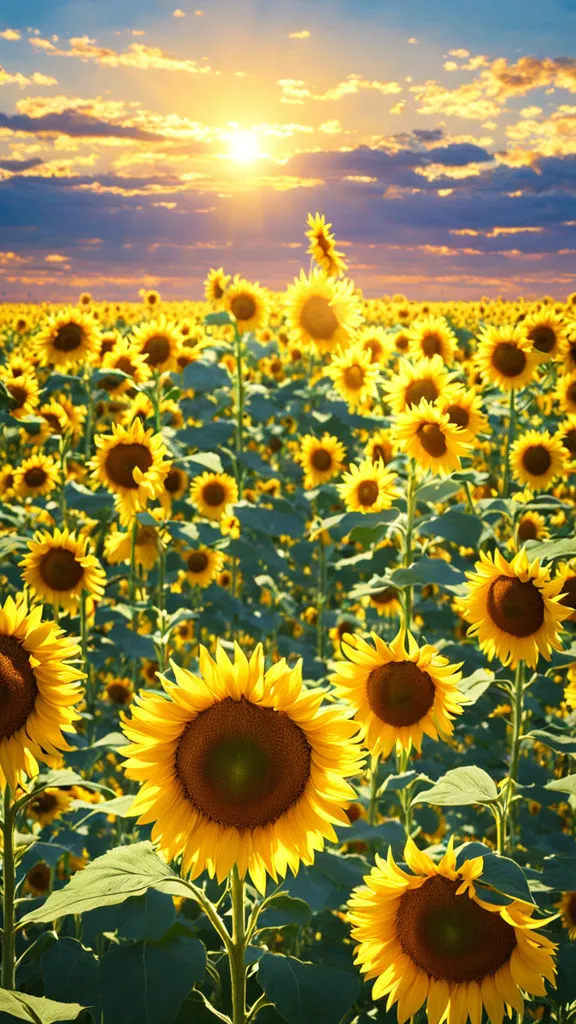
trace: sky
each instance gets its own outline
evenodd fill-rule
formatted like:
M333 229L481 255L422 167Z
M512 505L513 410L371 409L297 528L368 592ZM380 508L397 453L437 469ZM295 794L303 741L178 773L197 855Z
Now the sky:
M0 7L0 301L72 301L85 289L100 299L135 300L143 288L157 288L165 299L200 299L207 270L220 266L279 291L308 263L305 233L307 212L324 212L348 261L350 277L370 296L400 293L416 299L565 296L576 289L576 0L297 0L178 0L87 0L2 0Z

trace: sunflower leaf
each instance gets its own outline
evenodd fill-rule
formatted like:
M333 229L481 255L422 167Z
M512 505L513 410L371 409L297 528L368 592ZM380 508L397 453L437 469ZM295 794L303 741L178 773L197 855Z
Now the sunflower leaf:
M275 1006L287 1024L332 1024L342 1019L359 995L360 980L350 972L301 961L291 956L266 953L259 962L258 979L266 995Z
M488 803L496 801L499 795L496 785L486 772L475 766L463 766L449 771L430 789L422 791L414 798L413 803L429 803L441 806L459 806Z
M34 1024L55 1024L62 1021L76 1020L85 1007L75 1003L70 1004L58 1002L42 997L38 997L24 993L14 992L0 989L0 1012L8 1014L13 1019L28 1021Z

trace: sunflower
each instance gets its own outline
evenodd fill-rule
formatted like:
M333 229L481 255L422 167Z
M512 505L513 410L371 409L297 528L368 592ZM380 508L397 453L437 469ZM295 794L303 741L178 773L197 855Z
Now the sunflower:
M141 324L133 329L132 336L133 351L142 354L150 370L161 372L178 370L178 357L180 353L182 342L182 337L175 322L170 321L162 314L157 320L152 320Z
M512 445L510 458L512 471L515 478L521 484L530 486L534 490L542 490L547 488L554 478L562 474L567 462L564 448L560 439L556 436L551 436L548 431L531 430L524 433Z
M82 363L94 361L99 354L100 342L100 330L91 316L70 306L48 317L46 322L35 337L33 343L35 353L41 366L54 366L60 369L74 367Z
M189 482L188 475L184 470L176 466L172 465L164 478L163 485L163 490L159 496L159 499L164 509L169 512L173 502L182 498L187 491Z
M154 289L150 289L144 292L143 299L144 304L151 310L158 306L161 302L161 297L158 291Z
M296 874L300 862L312 864L315 850L323 849L325 839L336 840L333 824L348 824L344 808L356 794L345 780L361 768L360 748L354 738L358 729L341 708L322 706L324 693L303 689L301 661L290 669L283 658L265 672L262 644L258 644L249 661L236 643L232 662L219 644L214 661L202 645L199 652L200 678L172 663L175 684L159 677L169 699L149 693L136 698L132 718L124 720L123 729L131 743L127 750L126 775L143 784L132 806L141 824L155 822L151 835L169 860L182 855L181 872L196 878L205 868L221 882L235 865L243 878L248 872L257 888L264 892L267 872L275 881L290 868Z
M400 449L404 451L422 467L435 473L446 474L461 469L460 458L468 454L470 445L462 439L463 430L451 423L447 412L423 399L417 407L408 409L396 417L395 438Z
M207 471L195 478L192 482L190 491L191 499L201 515L212 520L219 520L228 511L229 507L238 501L238 488L235 479L224 473L214 473Z
M67 611L75 612L83 591L95 600L103 597L106 576L96 557L90 552L88 538L77 536L67 530L54 529L54 534L37 532L28 544L29 552L19 564L23 567L23 579L40 601L51 603Z
M440 356L436 355L429 359L424 357L413 364L407 360L402 361L400 368L383 387L388 395L388 402L393 412L398 414L413 406L418 406L423 399L431 403L441 398L447 402L454 392L454 388L452 384L453 374L448 373Z
M163 536L160 528L138 522L134 542L134 557L136 565L147 571L153 568L158 559L163 541ZM107 561L111 564L130 563L132 548L132 523L130 529L126 532L115 529L106 536L104 543L104 554Z
M482 888L474 882L484 870L483 856L464 860L458 868L452 839L442 860L437 865L408 838L404 851L405 868L396 863L390 851L386 861L376 854L376 865L365 879L366 885L354 890L348 904L353 937L357 942L356 961L367 978L376 978L371 997L377 1001L387 996L387 1009L397 1002L397 1020L403 1024L426 1003L430 1024L443 1020L448 1024L481 1024L484 1009L491 1024L502 1024L505 1010L516 1009L519 1021L524 1019L523 991L536 995L545 995L544 977L554 984L553 943L535 930L547 921L533 920L534 906L515 899L505 905L482 899Z
M407 353L409 349L410 341L409 333L407 329L403 329L396 332L393 336L389 338L389 344L392 353L403 355Z
M69 810L72 802L72 795L67 791L49 787L43 790L26 805L26 812L28 817L38 822L41 827L51 823Z
M32 777L38 773L38 760L56 766L61 751L70 749L61 732L74 732L73 723L80 717L74 708L83 695L78 681L84 676L74 663L80 654L80 648L52 622L42 622L42 610L39 606L28 612L26 601L15 602L10 596L0 610L0 688L2 695L0 706L0 786L7 784L14 790L26 775Z
M566 347L566 341L565 324L563 318L551 310L545 309L539 312L526 316L521 325L531 346L533 351L541 361L563 357Z
M296 333L301 342L307 346L313 345L319 353L332 352L338 348L347 346L354 331L359 325L361 317L358 299L354 293L354 287L352 281L332 279L321 269L315 269L307 277L303 270L286 292L286 316L288 328Z
M557 399L568 414L572 415L576 414L576 371L571 373L562 375L558 381L556 396Z
M568 681L564 693L564 699L571 709L576 712L576 672L572 665L568 670Z
M562 606L561 597L563 581L561 577L551 578L548 570L540 567L538 559L529 564L526 548L522 548L509 563L497 550L494 555L480 552L480 559L475 566L476 572L468 572L468 594L455 602L459 611L470 625L467 632L469 636L478 638L480 648L491 661L496 655L504 665L516 666L519 660L524 660L532 668L536 667L539 653L549 660L552 650L560 650L562 646L559 639L562 621L570 615L570 609Z
M0 467L0 499L6 500L12 497L14 493L15 473L15 468L10 463L6 463Z
M538 513L533 511L527 511L522 514L516 528L516 535L518 543L522 544L529 540L536 539L543 540L549 537L549 530L547 529L544 517Z
M343 467L346 451L343 444L335 437L325 432L320 439L310 434L302 436L300 443L300 449L295 457L301 464L305 475L304 482L304 489L309 490L327 482L340 472Z
M314 214L308 213L307 220L308 229L306 236L310 243L307 254L311 255L317 265L321 268L331 277L335 277L346 272L347 266L343 254L335 249L335 236L330 232L331 223L326 223L325 216L318 213Z
M35 454L26 459L14 472L14 490L20 497L37 497L47 495L59 485L59 469L53 457L40 454Z
M380 366L384 366L388 360L389 352L389 339L384 329L379 326L364 326L357 332L357 342L363 350L369 353L371 362Z
M573 560L567 564L563 563L557 564L557 574L562 580L560 604L570 610L569 621L576 621L576 560Z
M567 417L558 427L558 435L570 461L576 460L576 415L572 414Z
M424 734L435 740L449 736L453 733L452 719L462 711L458 686L461 676L458 666L453 666L430 645L420 648L410 632L406 634L408 652L404 645L404 632L402 629L389 645L375 633L370 633L373 645L358 636L349 635L342 640L342 652L349 661L341 661L331 679L338 695L351 704L355 711L355 719L360 725L365 746L374 754L386 757L396 748L410 752L413 746L420 753Z
M532 379L540 358L533 350L531 343L527 338L520 325L484 326L479 335L480 342L475 358L477 366L482 375L502 390L520 389L527 385Z
M347 511L356 511L364 513L379 512L390 507L393 500L399 493L395 486L396 476L392 471L384 467L381 462L373 463L371 459L365 459L358 465L352 465L337 488L341 500L345 503Z
M224 553L203 545L184 554L184 560L186 567L186 577L191 584L204 588L210 585L221 571L224 564Z
M38 411L39 415L46 421L52 434L61 435L71 433L73 437L78 437L81 432L86 415L86 406L74 404L67 396L59 395L58 398L51 398L49 402L42 405Z
M136 384L142 384L151 377L152 372L149 361L149 353L141 351L136 343L130 341L126 338L119 338L114 347L103 356L101 364L101 370L112 369L121 371L127 375L128 379L116 378L112 375L100 379L97 386L105 391L112 397L117 397L127 392Z
M385 587L377 591L371 592L368 596L368 603L375 608L379 616L383 616L387 618L401 617L403 607L400 594L394 587Z
M133 515L145 508L147 501L158 497L162 491L166 465L163 460L166 450L161 435L145 429L140 420L136 419L129 427L113 424L111 434L95 436L96 454L88 464L92 477L117 495L121 509Z
M251 331L264 326L268 321L270 310L270 301L265 291L258 282L254 283L248 281L239 275L235 275L232 281L227 287L223 297L224 307L230 311L235 318L240 332Z
M22 891L35 897L46 896L52 887L52 873L48 864L43 861L38 861L26 874Z
M561 901L556 905L560 911L563 925L568 930L568 938L573 941L576 941L576 892L567 892L562 895Z
M354 344L342 351L332 354L329 366L325 368L324 375L330 377L336 390L347 402L350 408L354 409L359 406L365 406L376 393L376 387L379 376L379 365L373 363L369 352L365 351L359 344Z
M417 359L424 357L429 359L437 354L442 360L444 364L452 363L457 345L457 338L443 316L429 316L423 319L415 321L411 326L408 332L410 354Z
M104 697L111 703L118 706L125 706L131 703L133 697L134 687L132 680L128 677L119 677L109 673L105 678Z
M33 414L39 402L39 384L33 373L28 372L14 376L8 374L0 376L0 384L4 385L10 396L10 416L19 419Z
M396 446L390 431L386 429L374 432L370 438L364 449L365 456L375 463L381 461L385 467L395 458L396 452Z
M223 298L230 280L230 275L225 274L223 268L210 270L204 283L204 292L206 300L213 303L220 303Z
M472 441L480 434L487 432L488 420L482 409L481 399L473 389L467 389L460 385L454 385L448 397L438 399L438 404L448 415L451 424L461 429L460 439L464 441Z

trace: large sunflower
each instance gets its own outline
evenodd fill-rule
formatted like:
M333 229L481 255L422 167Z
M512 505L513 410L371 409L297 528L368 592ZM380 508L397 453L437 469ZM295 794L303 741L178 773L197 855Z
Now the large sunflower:
M478 368L483 376L503 390L520 389L530 383L540 359L539 355L533 351L532 344L519 325L484 326L479 335L479 344L475 358Z
M448 415L451 424L461 429L460 439L464 441L473 441L479 434L488 432L488 420L482 409L482 404L479 395L472 389L467 389L460 385L454 385L448 397L439 399L438 403Z
M361 406L365 406L376 393L376 387L379 375L379 369L378 364L373 363L370 352L364 350L360 344L354 344L344 350L333 354L330 363L324 372L326 376L330 377L336 390L345 400L351 409Z
M305 475L304 482L304 488L308 490L327 482L342 470L346 455L346 451L343 444L334 436L324 433L320 439L312 435L304 435L300 441L300 450L296 457L302 466Z
M430 403L442 398L447 404L455 389L452 384L453 374L448 373L440 356L436 354L430 358L423 358L414 363L407 360L402 361L398 370L390 379L384 387L388 395L387 400L394 413L403 413L408 407L417 406L424 399Z
M534 351L541 361L563 357L567 346L565 327L565 323L562 317L548 309L544 309L539 312L526 316L522 322L521 326Z
M502 1024L505 1010L516 1009L519 1021L524 1019L523 991L536 995L545 995L544 977L554 984L554 944L535 930L547 922L533 919L534 906L515 899L504 905L482 899L482 889L475 881L483 870L483 857L470 858L458 866L451 841L441 862L435 863L408 838L404 851L405 868L396 863L391 851L386 861L376 854L376 865L365 879L366 885L355 889L348 904L353 936L357 943L356 960L362 972L375 981L372 996L375 1001L387 996L387 1009L397 1003L397 1020L403 1024L427 1002L428 1022L435 1024L441 1020L449 1024L481 1024L484 1009L491 1024Z
M88 464L93 477L117 495L122 509L133 514L144 509L148 500L156 498L162 491L164 477L168 467L163 458L167 451L160 434L154 434L151 429L145 430L140 420L136 419L128 428L113 423L111 434L95 436L96 454Z
M9 414L18 420L33 414L39 402L39 385L34 373L29 372L16 375L4 374L0 377L0 382L5 386L11 397Z
M394 498L398 496L399 492L395 486L396 476L390 469L384 467L381 462L373 463L371 459L365 459L358 465L352 465L347 473L343 475L342 483L337 485L338 492L348 511L356 511L364 513L380 512L390 507Z
M325 216L318 213L314 214L308 213L307 220L308 229L306 236L310 243L307 254L311 255L315 262L320 267L331 277L335 277L346 272L347 266L343 254L336 249L334 236L330 229L332 225L326 222Z
M357 341L361 348L369 353L372 363L383 366L387 363L389 355L390 341L383 327L371 325L362 327L358 332Z
M512 446L510 459L512 472L516 480L534 490L542 490L547 488L555 477L561 475L567 463L565 450L561 440L558 436L551 436L548 431L530 430L521 435Z
M133 329L131 341L136 351L142 355L151 370L161 372L178 370L178 358L180 354L182 343L182 337L177 324L168 320L165 315L161 315L158 319L142 323Z
M236 319L239 331L244 332L264 327L268 321L270 310L270 301L266 292L259 284L250 282L238 275L234 275L232 282L228 284L222 300L226 308L233 314Z
M67 530L55 529L53 534L37 532L33 540L28 542L29 552L19 564L23 567L23 580L42 602L48 602L74 613L83 591L93 598L98 599L103 596L106 576L98 560L90 551L88 537L78 537Z
M570 461L576 460L576 415L571 414L558 426L558 435Z
M415 321L408 331L410 355L418 359L424 357L429 359L436 355L440 356L444 364L452 363L457 345L457 337L443 316L429 316L423 319Z
M46 495L56 488L59 482L59 469L53 457L39 453L26 459L14 472L14 490L20 497L37 497Z
M453 733L452 719L461 712L462 699L457 688L462 674L430 645L420 648L410 632L406 634L408 652L404 644L404 632L400 631L390 645L375 633L371 633L372 645L357 635L346 635L341 643L342 652L349 660L337 662L337 670L330 678L338 694L355 708L355 720L361 725L364 743L372 753L386 757L397 747L409 752L413 747L420 752L424 734L435 740Z
M149 693L136 698L132 717L123 722L124 731L132 743L127 749L126 776L143 783L132 808L141 823L155 822L152 834L169 860L182 855L182 873L196 877L205 869L222 881L235 864L242 877L248 872L259 891L264 891L267 872L275 880L289 868L295 873L301 861L309 865L326 839L335 840L334 824L345 825L348 821L344 809L355 793L345 779L360 770L360 749L355 739L357 727L339 707L322 707L323 692L303 690L300 662L291 670L283 658L265 673L262 644L257 645L249 661L236 644L233 662L218 644L215 661L202 646L199 656L201 678L173 664L175 684L159 677L169 699Z
M463 430L451 423L448 413L424 399L414 408L410 408L396 417L395 438L400 449L416 460L421 467L436 473L446 474L461 469L460 458L468 454L470 445L463 438Z
M214 473L207 471L195 478L192 482L190 491L191 499L201 515L212 520L219 520L229 507L238 501L238 488L235 479L226 473Z
M116 378L112 375L100 379L97 386L104 390L111 396L117 397L127 392L136 384L141 384L150 378L152 372L147 352L141 351L136 343L122 337L116 343L113 348L103 356L101 364L102 370L111 369L119 370L126 374L128 379Z
M571 415L576 414L576 371L568 374L564 374L559 378L557 388L556 397L567 413Z
M98 356L100 349L100 330L91 316L70 306L48 317L46 322L33 340L34 350L40 365L62 368L74 367L84 362L91 362Z
M42 622L42 608L38 606L29 612L25 602L8 598L0 611L0 775L2 789L7 783L13 789L23 781L25 775L32 777L38 773L38 760L56 766L60 752L70 749L62 733L74 731L73 723L80 717L74 708L83 696L79 682L83 675L73 662L80 656L80 648L52 622Z
M288 328L296 333L303 343L314 346L319 353L332 352L340 346L344 348L348 345L351 336L360 323L361 317L358 300L354 293L353 283L348 280L336 280L330 277L322 269L315 269L307 277L303 270L286 292L286 316Z
M562 577L551 578L547 569L541 568L537 558L530 564L524 547L508 562L497 549L493 555L480 552L480 560L475 564L476 572L465 573L469 581L467 596L457 599L458 609L469 624L468 635L477 638L481 649L491 661L496 655L503 664L515 667L519 660L523 660L531 667L535 667L540 653L549 661L551 650L560 650L562 646L559 639L562 621L570 616L570 609L562 605L561 598L563 581Z

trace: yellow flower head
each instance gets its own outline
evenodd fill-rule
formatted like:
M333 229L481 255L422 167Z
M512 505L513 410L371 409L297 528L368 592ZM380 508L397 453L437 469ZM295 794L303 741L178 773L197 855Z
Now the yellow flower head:
M379 512L390 507L394 498L398 496L399 492L395 486L396 476L392 471L384 467L382 463L373 463L371 459L366 459L358 465L352 465L348 471L343 476L342 483L337 485L338 492L348 511L356 511L364 513Z

